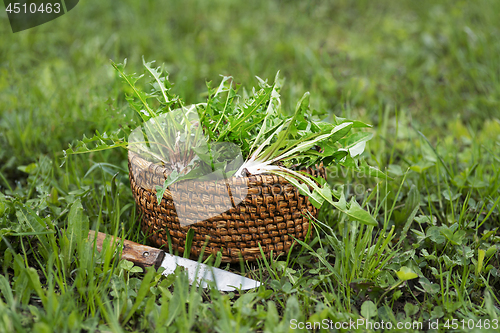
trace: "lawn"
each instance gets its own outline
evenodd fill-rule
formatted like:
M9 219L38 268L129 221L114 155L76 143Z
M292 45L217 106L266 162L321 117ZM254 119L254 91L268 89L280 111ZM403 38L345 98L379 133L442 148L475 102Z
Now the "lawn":
M40 26L13 35L5 11L0 16L0 249L0 332L143 332L268 332L305 331L316 322L327 323L315 331L394 331L399 323L402 331L497 331L500 324L500 49L500 2L495 0L463 1L320 1L259 0L248 2L222 0L125 1L81 2L66 15ZM98 255L86 240L88 229L99 230L147 245L130 188L125 148L65 157L64 150L82 138L128 126L137 117L125 99L126 88L110 63L127 61L127 72L142 72L142 56L148 61L155 60L169 72L174 92L188 105L206 100L206 81L219 82L227 74L248 90L259 84L255 76L272 81L278 71L285 80L281 92L283 109L290 115L304 92L309 91L311 107L323 113L327 121L335 115L370 123L373 135L360 159L388 175L377 179L360 170L332 166L328 171L329 185L357 201L379 224L369 227L324 204L309 240L278 259L219 267L257 278L264 283L258 290L226 293L190 287L183 273L165 277L155 271L140 272L128 262L117 259L111 247ZM347 326L365 320L361 326Z

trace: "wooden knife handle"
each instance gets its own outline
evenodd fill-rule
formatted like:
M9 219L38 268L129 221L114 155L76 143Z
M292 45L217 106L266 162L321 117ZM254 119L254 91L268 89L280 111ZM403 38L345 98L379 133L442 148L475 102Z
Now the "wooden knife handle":
M136 265L144 268L150 266L155 266L157 269L161 264L165 255L165 252L159 249L140 244L127 240L123 240L123 249L121 258L132 262ZM97 232L90 230L87 238L92 241L95 239L96 243L96 247L99 252L101 252L105 238L110 238L114 242L121 242L121 239L117 237L116 238L101 232Z

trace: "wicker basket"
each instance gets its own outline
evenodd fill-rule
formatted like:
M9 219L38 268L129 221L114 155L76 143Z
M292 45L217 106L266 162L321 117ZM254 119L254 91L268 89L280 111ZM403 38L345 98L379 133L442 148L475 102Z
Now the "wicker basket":
M135 200L142 214L142 230L157 247L168 246L168 231L172 244L172 248L180 253L184 251L186 236L190 228L195 229L190 253L193 259L197 259L205 245L204 256L215 255L221 250L223 262L239 262L240 259L252 261L260 257L259 242L267 258L272 250L275 255L288 251L294 241L291 236L301 240L305 239L310 227L307 211L316 218L317 210L304 195L299 194L297 188L280 176L263 174L229 179L225 182L192 182L182 181L169 186L159 206L156 197L156 185L162 186L169 173L167 169L146 160L130 150L128 157L130 183ZM315 176L319 175L326 179L325 169L321 166L317 169L307 168L307 172ZM228 189L231 196L230 210L220 207L228 207L227 197ZM241 202L235 205L232 197L241 197ZM200 214L206 214L207 218L203 220L199 219ZM192 200L193 194L204 200ZM171 193L175 192L177 196L175 201ZM177 211L185 217L180 220Z

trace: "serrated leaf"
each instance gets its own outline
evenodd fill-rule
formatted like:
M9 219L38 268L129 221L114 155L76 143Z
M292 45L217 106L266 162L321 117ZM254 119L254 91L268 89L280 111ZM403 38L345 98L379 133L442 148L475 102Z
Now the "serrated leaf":
M160 69L160 67L156 68L152 68L151 65L156 61L147 62L145 61L143 56L143 65L154 78L160 90L165 101L165 104L169 104L170 100L168 96L167 97L168 91L167 93L168 90L166 86L165 87L165 82L169 82L168 81L167 77L163 78L160 76L162 76L162 72Z
M121 130L117 130L109 135L105 132L101 134L97 131L94 137L88 138L84 135L82 139L77 142L76 147L70 144L68 149L63 152L65 156L74 154L78 154L94 152L121 147L126 149L127 145L127 142Z

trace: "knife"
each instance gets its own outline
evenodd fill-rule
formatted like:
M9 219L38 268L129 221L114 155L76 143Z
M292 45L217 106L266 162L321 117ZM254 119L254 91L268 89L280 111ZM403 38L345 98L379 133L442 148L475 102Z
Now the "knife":
M225 291L246 290L256 288L260 286L260 282L204 264L192 260L169 254L162 250L140 244L127 240L123 240L123 248L121 258L133 262L134 264L143 268L150 266L157 268L162 267L166 269L161 273L166 276L173 273L178 266L182 266L186 270L190 284L193 284L196 280L196 285L205 288L211 283L215 282L216 288L221 291ZM96 247L99 252L102 250L105 239L110 238L115 242L121 242L121 238L109 236L107 234L90 230L88 236L89 240L93 241L95 238Z

